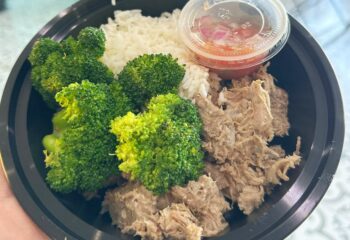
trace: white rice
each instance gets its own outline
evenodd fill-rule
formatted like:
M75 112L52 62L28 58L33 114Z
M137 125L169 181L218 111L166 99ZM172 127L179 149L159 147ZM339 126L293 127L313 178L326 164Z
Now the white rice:
M149 17L141 15L141 10L133 10L129 11L115 11L115 19L108 19L108 23L100 27L105 31L106 39L106 50L102 60L113 72L116 76L123 68L127 62L140 55L147 53L162 53L166 54L170 53L173 57L178 58L179 63L186 65L186 73L180 87L180 95L185 98L193 99L195 95L200 94L204 97L208 96L209 86L208 80L209 73L207 68L197 65L193 60L193 55L186 47L181 40L177 30L177 24L180 13L180 10L176 10L172 13L164 13L158 18Z

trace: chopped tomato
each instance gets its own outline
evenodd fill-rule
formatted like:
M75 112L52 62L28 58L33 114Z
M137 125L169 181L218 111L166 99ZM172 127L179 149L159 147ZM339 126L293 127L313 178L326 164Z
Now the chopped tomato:
M200 36L202 42L198 43L202 49L206 52L216 56L224 56L231 57L247 55L255 51L254 46L251 42L248 45L246 40L256 35L258 31L255 26L249 23L241 24L232 23L225 21L216 20L213 16L204 16L195 20L195 26L193 26L192 31ZM209 58L199 55L196 56L199 63L210 68L224 78L240 77L256 70L258 66L254 64L260 62L267 54L261 54L261 55L251 58L235 61L237 60L228 61L218 60L214 58ZM254 41L256 39L250 39L250 41ZM244 67L248 65L254 67Z

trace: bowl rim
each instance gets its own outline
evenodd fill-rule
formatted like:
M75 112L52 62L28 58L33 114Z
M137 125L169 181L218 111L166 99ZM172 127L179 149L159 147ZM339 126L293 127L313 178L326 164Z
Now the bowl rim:
M18 83L17 78L27 73L22 69L29 64L27 58L35 41L42 36L59 37L54 34L60 31L53 28L63 20L66 16L74 14L74 18L76 26L85 21L80 16L88 15L86 5L99 2L95 0L84 0L76 3L61 12L44 26L33 38L25 48L17 60L8 78L1 101L0 110L0 150L3 160L4 167L10 184L16 197L29 216L51 237L59 239L69 238L78 239L89 239L96 235L101 239L116 239L112 235L98 230L67 210L59 214L61 219L57 219L37 197L35 191L26 183L27 178L18 159L22 157L15 151L17 141L21 141L24 145L28 145L26 133L22 139L16 139L16 131L22 130L13 117L19 115L26 119L27 111L18 112L16 106L19 95L29 99L30 91L22 92L14 87ZM324 163L323 167L318 169L318 180L314 178L311 182L304 179L304 183L309 183L307 191L300 193L293 190L290 194L300 194L297 205L290 209L287 215L280 219L278 225L271 226L258 233L253 239L281 239L290 233L301 224L314 209L323 197L330 184L339 162L344 140L344 115L341 95L335 74L326 56L316 41L306 29L292 17L290 16L291 23L295 33L306 39L308 44L326 76L328 87L323 90L328 92L324 95L334 101L325 103L330 104L324 113L330 119L324 119L333 133L325 132L324 141L320 162ZM69 226L74 223L74 227L80 226L85 231L79 233L73 232ZM107 0L105 5L95 8L113 7ZM265 221L256 222L256 227L263 226ZM46 187L42 178L37 184ZM26 84L30 84L30 80L21 84L20 89ZM55 210L62 210L63 204L59 203L61 207ZM229 239L230 236L223 236L222 239ZM27 110L28 102L24 108ZM24 146L25 150L30 147ZM52 200L59 202L56 198ZM15 126L19 126L16 130Z

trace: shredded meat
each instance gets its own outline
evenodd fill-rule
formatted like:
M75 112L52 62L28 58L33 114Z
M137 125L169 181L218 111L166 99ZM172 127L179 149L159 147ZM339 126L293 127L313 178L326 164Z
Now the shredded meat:
M218 102L219 94L221 91L223 87L222 87L221 83L220 83L222 79L215 73L210 73L209 76L208 81L210 85L209 92L208 92L211 97L211 100L214 105L218 106Z
M234 145L243 145L252 136L256 135L265 140L271 140L273 136L273 129L271 125L273 119L270 110L270 105L268 93L261 87L262 81L254 81L250 86L239 89L232 88L231 90L223 89L219 96L218 103L226 106L226 110L214 105L210 98L206 98L199 96L195 99L204 125L204 141L203 146L219 163L223 163L228 159L236 160L238 152Z
M255 76L254 75L255 79L261 79L264 83L264 87L270 96L271 106L271 111L273 118L272 123L275 135L280 136L288 135L288 131L290 127L290 124L288 120L288 104L289 104L287 92L281 88L277 87L274 82L276 81L273 76L266 71L269 66L269 64L264 65L266 66L261 67Z
M234 163L243 163L248 164L259 167L264 169L270 166L271 162L270 160L280 157L279 153L268 147L266 141L261 138L260 136L256 135L251 136L236 143L234 147L234 153L229 157L227 162Z
M265 192L269 192L270 185L280 184L280 180L288 181L289 179L286 174L289 169L294 167L299 164L301 157L295 153L291 156L284 157L284 152L275 146L270 148L265 146L265 151L259 151L261 153L252 158L247 158L243 161L228 162L221 164L206 162L205 170L216 182L216 183L225 196L238 203L239 208L246 214L249 214L262 203Z
M290 179L287 175L288 170L292 168L295 168L295 166L299 165L301 159L299 155L293 154L292 156L288 156L285 158L280 159L275 161L273 165L267 170L266 175L266 179L268 183L277 184L281 184L280 180L288 181Z
M286 155L286 154L283 148L279 145L274 145L270 147L271 151L275 152L276 153L276 157L277 155L281 157L285 157Z
M244 187L242 191L237 200L239 208L247 215L251 213L255 208L258 208L263 201L263 199L265 192L263 187L261 186L249 186L249 185Z
M281 136L288 134L289 124L287 116L288 110L288 96L286 92L275 85L273 77L267 73L267 64L256 73L238 80L232 80L232 88L223 88L218 94L217 105L213 104L210 98L197 97L196 103L204 123L204 148L209 154L211 161L206 163L206 171L215 181L222 193L236 203L245 214L249 214L263 202L264 194L270 192L273 186L289 179L287 175L288 170L299 164L300 160L299 152L300 144L300 139L298 139L296 152L291 156L287 156L281 146L268 146L268 142L276 135ZM226 141L219 138L230 136L231 141ZM218 89L217 84L209 89ZM210 94L216 91L210 90Z
M247 164L243 163L232 163L218 164L206 163L206 170L210 175L215 180L217 184L219 189L223 192L225 196L229 198L235 202L237 202L243 190L247 186L253 186L258 187L263 185L265 181L265 175L263 171L259 168L254 169Z
M225 200L223 196L220 192L216 184L211 177L203 175L196 181L190 181L186 187L182 187L176 186L171 191L171 195L173 196L174 200L180 203L184 203L198 219L200 225L203 229L203 236L213 236L219 233L225 229L228 225L223 216L223 213L229 210L230 208L229 204Z
M263 89L261 80L254 81L248 86L240 88L224 89L220 94L218 102L220 106L224 105L228 106L225 112L230 115L231 121L234 121L237 128L237 135L236 133L237 140L241 139L245 139L255 133L267 140L272 140L273 136L273 129L271 126L273 118L271 113L270 98L267 91Z
M259 79L263 82L263 87L268 93L270 97L271 111L273 118L272 123L275 136L282 136L287 135L289 130L290 126L288 119L288 106L289 102L288 99L288 95L285 90L276 86L275 83L276 79L272 75L267 72L267 70L270 65L269 63L260 68L257 72L239 79L232 80L232 84L234 88L241 88L249 86L254 80Z
M187 186L183 187L176 186L172 188L168 194L161 196L155 196L139 183L133 182L129 182L125 185L112 191L106 193L105 199L103 203L103 208L109 211L113 224L118 225L123 233L138 235L143 239L161 240L165 238L199 240L203 236L213 236L224 230L228 225L222 214L231 208L224 198L213 179L203 174L197 181L190 181Z
M212 103L210 99L199 96L195 99L203 122L204 134L205 140L204 138L203 147L219 162L224 162L229 156L233 154L233 148L235 141L235 128L234 123L224 111L220 108L216 106Z
M158 225L158 220L159 218L157 206L157 197L155 196L140 184L130 182L124 186L112 191L106 193L105 199L102 206L109 211L112 219L112 224L118 225L123 233L138 235L142 237L142 239L149 239L158 240L163 239L162 232Z
M184 204L172 204L171 206L166 208L160 212L160 216L159 223L165 237L173 239L186 240L200 240L201 238L203 229L199 225L198 220Z
M157 209L162 210L169 206L170 206L173 201L172 197L171 197L170 193L168 193L157 197Z

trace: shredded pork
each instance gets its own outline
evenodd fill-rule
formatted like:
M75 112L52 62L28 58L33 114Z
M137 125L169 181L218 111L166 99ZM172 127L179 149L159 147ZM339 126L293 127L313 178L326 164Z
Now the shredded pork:
M171 206L166 208L160 212L160 216L159 223L165 237L167 238L185 240L200 240L201 238L203 229L199 225L198 220L187 207L183 204L172 204Z
M271 113L271 106L268 92L262 87L263 82L260 79L252 82L249 86L239 88L225 89L220 93L219 100L219 105L227 107L225 112L230 116L231 121L235 122L238 133L238 138L245 139L255 133L267 140L272 140L273 136L273 130L271 127L273 117Z
M196 181L190 181L186 187L173 187L168 194L161 196L155 196L143 186L139 183L133 182L129 182L125 185L112 191L106 193L105 199L103 205L104 209L108 211L111 216L113 224L118 225L122 232L141 236L142 239L152 239L157 240L167 238L173 239L200 240L202 236L213 236L219 233L228 227L228 223L224 220L223 214L231 208L225 200L214 180L210 177L203 175Z
M282 136L288 134L289 124L287 116L288 110L288 95L284 90L276 86L273 77L267 73L267 66L263 66L256 74L232 81L232 86L225 87L220 89L217 83L211 87L207 98L200 96L196 97L196 104L204 124L204 142L203 146L212 158L206 164L206 171L214 180L225 196L237 203L239 207L245 214L249 214L263 202L264 195L269 192L272 186L288 180L287 171L300 163L299 146L292 156L286 156L280 145L268 146L275 135ZM210 94L214 94L216 100L214 102ZM297 145L301 145L299 139Z
M118 225L122 232L122 233L126 233L140 236L144 239L152 239L157 240L164 239L160 228L158 224L159 219L157 205L157 197L155 196L143 186L138 183L129 182L129 183L112 191L106 193L105 199L103 203L103 207L108 210L112 219L112 224Z
M223 214L230 209L228 202L226 202L223 196L219 190L216 184L211 177L203 175L196 181L190 181L186 187L182 187L176 186L171 190L171 194L176 202L184 203L193 213L198 219L200 225L203 229L203 236L207 237L216 235L225 229L228 225L223 216Z
M235 141L235 125L223 110L212 103L210 98L205 98L201 96L196 97L196 102L203 122L204 134L205 137L203 143L203 147L219 162L224 162L227 158L233 154L233 148Z
M264 83L264 87L269 94L270 98L271 106L271 112L273 116L272 127L273 125L274 134L277 136L282 136L287 135L290 127L290 124L288 120L288 95L286 91L280 88L275 85L275 80L273 76L267 72L267 68L268 68L270 64L266 64L265 66L261 67L259 71L253 76L256 79L261 79Z

